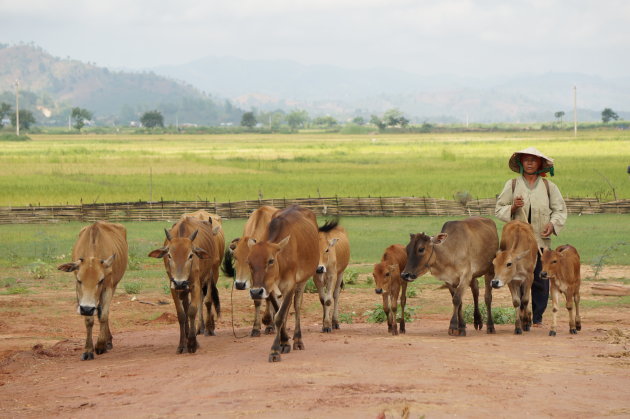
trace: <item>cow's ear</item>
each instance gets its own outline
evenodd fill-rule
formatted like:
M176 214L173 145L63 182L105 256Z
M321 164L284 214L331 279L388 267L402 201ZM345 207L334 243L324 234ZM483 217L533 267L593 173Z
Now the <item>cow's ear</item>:
M229 246L229 250L232 251L234 251L236 248L240 240L240 238L236 238L232 240Z
M280 251L289 243L291 237L289 234L288 236L281 240L278 244Z
M443 243L447 239L448 235L447 233L439 233L438 235L431 238L431 242L436 245L439 245Z
M205 249L197 247L193 247L193 253L200 259L209 259L210 257L210 255Z
M329 247L334 247L334 245L338 242L339 238L334 238L330 240L328 244L329 244Z
M80 261L78 262L71 262L60 265L59 265L57 269L61 271L68 272L72 272L78 270L80 265Z
M111 267L115 259L116 255L115 253L107 259L101 261L102 266L107 269Z
M162 248L151 251L148 255L149 257L156 258L163 258L168 252L168 247L162 247Z
M215 237L219 232L221 229L221 225L218 225L214 227L213 226L212 233Z
M516 260L518 261L525 257L526 256L530 253L530 250L525 250L516 256Z
M254 238L250 238L247 243L249 248L251 248L256 244L256 240Z

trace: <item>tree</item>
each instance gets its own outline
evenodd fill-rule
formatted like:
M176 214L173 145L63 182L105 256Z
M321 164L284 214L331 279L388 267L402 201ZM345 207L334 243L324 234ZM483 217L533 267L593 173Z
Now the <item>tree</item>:
M565 112L563 111L559 111L554 113L555 118L557 119L560 124L562 124L562 119L565 114Z
M396 127L398 126L404 128L409 124L409 120L404 117L401 111L397 109L391 109L385 112L383 116L383 120L387 126Z
M308 120L308 113L304 110L297 110L288 114L286 118L287 123L290 127L292 131L297 130L297 128L302 127Z
M19 119L20 129L29 130L30 126L36 123L35 117L31 111L25 110L19 110ZM10 117L12 126L15 127L16 125L16 116L13 112Z
M241 126L247 127L247 128L251 129L256 126L257 122L254 112L248 112L244 113L241 119Z
M358 116L352 119L352 123L353 123L357 125L361 125L361 126L365 124L365 120L362 116Z
M10 115L12 108L10 104L3 102L0 105L0 127L1 129L4 125L2 121L8 116Z
M163 116L159 110L155 110L153 111L147 111L141 116L140 121L144 127L151 128L158 127L164 127L164 120Z
M370 123L376 126L381 131L385 129L387 124L376 115L371 115Z
M608 123L611 119L616 121L620 117L610 108L606 108L601 112L603 124L604 123Z
M85 109L77 107L72 108L71 117L75 122L73 126L79 131L85 126L85 122L92 119L93 116L91 112Z
M314 125L323 127L327 128L331 128L337 125L338 125L338 121L334 118L331 116L322 116L324 117L319 117L314 119L313 122Z

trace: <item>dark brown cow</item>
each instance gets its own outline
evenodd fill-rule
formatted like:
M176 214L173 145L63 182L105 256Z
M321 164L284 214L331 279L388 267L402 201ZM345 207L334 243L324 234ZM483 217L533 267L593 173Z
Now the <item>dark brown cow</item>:
M406 302L406 296L407 282L402 280L401 273L405 268L407 261L407 255L405 247L399 244L395 244L386 248L380 262L374 265L373 275L375 282L375 292L382 295L384 312L387 316L388 331L394 335L398 335L397 321L396 323L397 311L397 305L399 294L401 307L400 333L405 333L405 324L404 313Z
M291 206L275 214L268 228L267 239L257 242L249 238L250 253L248 259L252 275L252 286L249 293L253 299L266 299L277 287L283 295L283 301L274 319L277 332L269 357L270 362L281 361L281 353L290 353L289 339L286 329L286 320L291 302L293 302L295 311L295 324L293 349L304 349L300 325L300 309L306 280L314 275L318 262L318 229L315 215L311 210L297 206Z
M229 277L234 278L234 286L240 290L245 290L251 285L251 271L248 264L248 260L250 249L248 245L249 238L259 241L264 239L273 215L279 210L271 206L262 206L251 214L244 227L242 237L233 240L225 254L223 268L223 272ZM265 314L262 318L262 323L266 324L265 334L270 334L274 333L273 318L275 311L274 304L277 308L278 302L273 299L279 298L280 294L279 290L275 290L266 301L266 305ZM262 300L254 299L255 311L254 322L250 336L255 337L260 336L261 332L261 308Z
M531 294L531 288L534 278L534 270L537 259L538 248L532 225L521 221L515 220L507 223L503 228L501 237L500 248L493 261L495 277L492 281L492 288L499 288L505 285L509 287L516 316L515 325L515 334L522 334L522 330L529 331L532 323L532 314L529 305Z
M343 282L343 274L349 263L350 257L350 244L345 229L338 224L338 220L334 220L325 223L319 230L319 261L314 279L319 295L323 310L323 319L322 332L328 333L335 329L339 329L338 312L339 300L339 296Z
M546 249L542 256L542 267L541 278L550 280L550 289L553 305L553 317L551 329L549 333L550 336L555 336L557 327L557 315L559 303L559 297L560 293L564 294L566 302L566 307L569 313L570 333L575 334L581 330L581 320L579 312L581 278L580 269L580 258L578 252L573 246L567 245L558 246L555 250ZM575 310L572 308L575 303Z
M220 314L220 304L218 291L216 285L218 278L218 266L213 266L217 259L215 244L213 237L220 230L220 226L212 227L209 222L201 221L195 218L187 217L177 222L170 230L165 230L166 236L164 246L149 253L150 257L163 258L166 271L170 281L171 293L176 307L180 329L180 340L176 353L182 353L186 347L188 353L194 353L198 349L196 319L199 307L202 303L203 285L207 283L209 290L205 303L207 311L205 330L205 335L214 335L214 315L212 311L213 304L218 317Z
M81 357L82 360L94 360L94 353L101 354L113 348L111 332L109 326L109 315L110 303L117 286L124 274L127 266L128 256L128 247L126 237L126 229L121 225L103 221L99 221L82 229L72 251L72 262L60 265L58 269L67 272L74 272L76 280L77 306L78 313L84 316L87 335L84 352ZM100 324L99 335L95 349L93 344L92 333L95 312L98 316Z
M452 296L453 312L449 328L449 335L466 336L466 324L464 319L462 299L465 289L471 287L474 304L474 328L480 330L484 324L478 308L478 284L476 278L483 275L485 279L485 301L488 313L487 333L495 333L491 309L492 293L490 282L494 274L492 260L498 248L498 235L494 221L481 217L471 217L460 221L449 221L444 224L440 234L434 237L423 234L411 234L411 239L407 247L407 263L401 276L405 280L410 282L427 272L446 283Z

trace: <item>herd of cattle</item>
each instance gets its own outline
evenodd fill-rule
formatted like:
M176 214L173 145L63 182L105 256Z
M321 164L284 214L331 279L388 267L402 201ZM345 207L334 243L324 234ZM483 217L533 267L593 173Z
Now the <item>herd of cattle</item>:
M236 289L248 289L255 304L255 316L251 336L260 336L262 322L266 325L265 334L276 334L269 356L269 362L281 361L281 354L291 351L286 325L290 306L293 302L295 317L293 349L304 349L300 324L300 310L306 282L312 277L317 287L323 310L323 333L339 328L339 295L343 285L343 274L350 261L350 244L346 232L336 219L318 227L316 216L311 210L296 205L280 210L265 205L252 213L245 225L242 236L231 241L226 251L221 217L202 210L183 215L166 233L163 246L150 252L148 256L163 259L177 313L180 335L177 353L194 353L198 347L197 334L215 335L215 316L220 316L220 302L217 284L221 265L226 276L233 277ZM503 229L500 242L494 221L481 217L471 217L463 220L446 222L438 235L412 234L406 248L398 243L387 247L380 262L374 265L375 292L382 295L389 333L405 333L404 314L396 324L398 300L404 313L407 283L428 272L446 284L452 296L453 311L448 331L449 335L466 336L462 299L465 291L470 286L474 303L474 326L478 331L484 326L478 303L479 289L476 278L484 276L488 334L495 332L492 311L492 289L508 285L516 313L515 334L530 330L532 320L529 299L539 250L530 224L512 220ZM60 265L57 269L75 274L78 311L84 317L87 335L82 360L94 359L94 352L100 355L113 347L108 318L111 300L127 266L127 248L126 231L123 225L100 221L82 229L72 251L72 262ZM546 249L542 254L542 278L549 280L553 305L553 319L549 335L556 335L559 294L564 294L570 319L570 334L582 329L579 313L580 261L576 249L567 244L554 250ZM95 314L101 325L96 347L91 340ZM267 304L261 320L262 301Z

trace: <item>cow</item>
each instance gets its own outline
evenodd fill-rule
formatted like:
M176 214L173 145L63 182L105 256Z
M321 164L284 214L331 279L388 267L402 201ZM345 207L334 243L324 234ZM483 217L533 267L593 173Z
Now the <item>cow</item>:
M504 225L501 237L500 247L493 261L495 277L492 281L492 287L497 289L507 284L511 293L513 305L515 309L515 334L520 334L524 331L529 331L532 323L532 314L529 305L532 284L534 279L534 271L537 259L538 247L532 226L525 222L514 220Z
M553 305L553 319L549 336L556 336L558 306L560 293L564 294L566 301L566 307L569 313L570 334L577 334L581 329L581 321L579 311L581 278L580 273L580 258L576 249L570 245L557 246L555 250L547 249L543 252L542 259L542 267L541 278L550 280L550 289ZM575 303L575 310L572 308Z
M213 226L208 222L191 217L186 217L179 220L170 230L165 230L166 238L163 247L150 252L148 256L163 259L177 313L180 330L180 338L176 353L181 354L185 349L190 353L194 353L198 348L196 320L199 306L204 302L207 312L207 317L204 327L204 335L214 335L215 324L212 309L213 303L217 317L220 316L220 304L218 291L216 287L218 276L217 253L213 236L219 233L221 226ZM203 287L206 283L210 291L203 297Z
M215 243L216 254L213 255L213 259L211 262L213 271L212 276L215 280L215 285L219 275L219 268L221 264L225 248L225 243L224 232L222 226L222 217L216 214L210 213L204 210L198 210L191 213L186 213L181 216L180 220L189 217L194 218L207 223L214 227L221 226L212 237ZM206 330L203 312L203 305L198 305L198 319L197 334L213 334L213 332ZM207 282L202 285L203 296L202 297L203 301L206 302L208 297L208 284Z
M111 223L104 221L98 221L93 224L82 228L72 250L72 261L58 266L59 270L74 273L76 280L77 310L84 318L87 335L85 345L85 351L81 356L81 360L94 360L94 352L100 355L113 348L112 337L109 325L109 318L110 304L118 284L126 271L128 259L128 247L125 227L120 224ZM95 313L98 317L100 324L99 336L95 348L92 339L92 331Z
M407 261L407 253L405 247L399 244L395 244L386 248L380 262L374 265L373 274L375 285L375 293L382 295L384 311L387 317L388 331L394 335L398 335L398 331L396 319L397 315L397 305L399 294L401 293L400 300L401 308L400 333L406 333L404 314L406 299L407 282L401 279L401 273L405 268Z
M319 295L323 310L323 319L322 332L329 333L334 329L339 329L338 312L339 300L339 296L343 283L343 274L349 263L350 257L350 243L346 232L344 228L340 226L338 220L333 220L327 222L318 229L319 245L319 261L314 279Z
M250 252L248 262L252 273L250 295L255 301L267 298L275 288L279 288L284 300L274 318L274 323L277 331L269 356L269 362L281 362L281 353L290 353L289 339L286 329L286 322L290 305L293 301L295 313L295 326L293 338L293 349L304 350L300 324L300 309L306 280L314 275L318 264L318 228L315 215L311 210L298 206L291 206L275 213L269 226L265 240L257 241L249 239Z
M491 309L492 293L490 282L494 276L492 261L498 247L498 236L495 221L482 217L470 217L463 220L446 222L437 236L428 236L423 233L410 235L410 241L406 248L407 254L407 263L401 275L402 279L409 282L428 272L440 280L444 281L452 296L453 312L447 334L455 336L466 336L466 330L462 300L465 289L471 287L474 304L474 325L476 330L481 330L483 322L478 306L479 289L476 278L483 275L485 279L485 302L488 314L487 325L487 333L495 333Z
M242 237L233 239L225 253L223 268L223 272L229 277L234 278L234 286L240 290L245 290L251 285L251 272L248 262L248 258L250 250L248 244L250 238L259 241L265 238L269 224L273 215L279 210L271 206L261 206L250 215L243 229ZM262 323L266 324L265 334L270 334L274 333L273 318L278 304L277 299L280 295L279 292L272 292L266 302L265 314L262 318ZM254 300L255 310L254 324L251 331L250 336L257 337L261 335L261 310L262 300Z

